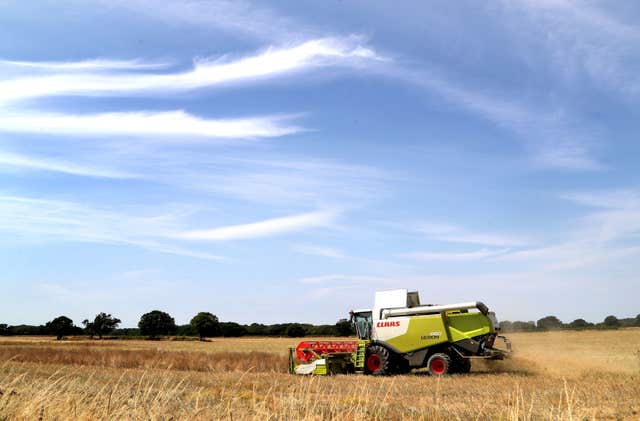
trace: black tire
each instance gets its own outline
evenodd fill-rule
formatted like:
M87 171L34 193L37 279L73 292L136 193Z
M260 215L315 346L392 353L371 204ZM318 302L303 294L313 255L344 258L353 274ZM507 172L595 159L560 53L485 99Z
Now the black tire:
M427 366L429 374L433 376L442 376L446 375L450 373L452 369L452 360L447 354L443 353L435 353L428 359Z
M394 367L394 373L401 374L407 374L411 372L411 368L408 361L404 358L400 356L397 356Z
M457 373L462 374L466 374L470 372L471 368L471 362L469 359L463 358L457 358L453 363L450 372L450 374Z
M384 375L391 374L392 370L392 366L391 355L389 350L379 345L373 345L368 347L365 359L365 371L367 374L378 375Z

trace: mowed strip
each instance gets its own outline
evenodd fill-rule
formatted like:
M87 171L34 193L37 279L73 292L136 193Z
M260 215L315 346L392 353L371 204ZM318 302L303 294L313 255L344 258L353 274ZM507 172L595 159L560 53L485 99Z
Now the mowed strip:
M70 347L21 345L23 346L6 346L0 347L0 361L31 362L42 364L57 364L79 366L93 366L105 368L154 369L213 372L218 371L224 372L237 371L270 372L286 372L288 367L288 361L286 356L272 353L256 351L244 352L232 352L224 351L213 353L190 351L170 351L159 349L147 349L137 350L104 348L93 346L76 346Z

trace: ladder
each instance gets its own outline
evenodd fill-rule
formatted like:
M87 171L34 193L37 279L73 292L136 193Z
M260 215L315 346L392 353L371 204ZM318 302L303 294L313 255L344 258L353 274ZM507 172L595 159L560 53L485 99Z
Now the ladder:
M371 341L365 340L358 340L357 348L355 353L354 364L355 372L360 374L364 373L365 361L365 356L367 344Z

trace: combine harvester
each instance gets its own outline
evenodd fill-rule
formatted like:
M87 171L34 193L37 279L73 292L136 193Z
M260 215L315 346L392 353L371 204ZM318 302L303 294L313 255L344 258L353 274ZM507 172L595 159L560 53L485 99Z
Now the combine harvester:
M351 320L359 340L347 341L303 341L289 351L289 372L297 374L314 374L361 373L379 375L408 373L411 369L427 367L430 374L439 376L456 373L469 373L472 359L500 360L511 355L511 344L507 338L498 335L499 327L495 315L482 302L472 302L444 305L421 305L418 292L409 292L405 289L376 291L374 309L351 311ZM504 342L506 349L494 348L496 337Z

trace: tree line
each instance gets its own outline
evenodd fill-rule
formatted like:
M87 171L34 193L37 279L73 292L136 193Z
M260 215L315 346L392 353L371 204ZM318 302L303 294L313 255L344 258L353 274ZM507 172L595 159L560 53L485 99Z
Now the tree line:
M560 319L553 315L544 317L536 321L503 321L499 323L500 327L503 332L536 331L564 330L605 329L613 329L627 327L640 327L640 313L634 318L624 318L620 319L612 315L605 317L603 321L598 323L589 322L582 318L576 319L568 323L563 323Z
M350 322L344 318L332 325L318 325L299 323L285 323L268 325L256 323L247 325L234 322L220 322L217 316L208 312L201 312L195 315L187 325L176 325L174 318L164 311L154 310L141 316L137 328L119 328L121 320L109 314L102 312L96 315L92 320L86 319L82 321L82 327L76 326L72 320L65 316L59 316L43 325L19 325L11 326L0 323L0 336L25 335L54 335L59 339L69 335L78 336L84 335L101 339L107 335L114 338L141 337L156 339L162 336L173 335L183 337L212 337L273 336L301 337L308 336L352 336L354 332ZM567 329L575 330L590 329L611 329L627 327L640 327L640 314L633 318L618 318L612 315L606 317L602 322L592 323L580 318L566 324L555 316L547 316L535 321L502 321L499 326L503 332L545 331Z
M177 325L174 318L167 313L159 310L154 310L142 315L137 328L119 328L121 320L107 313L101 312L92 319L86 319L82 321L82 327L75 325L72 319L64 315L57 317L43 325L18 325L12 326L0 323L0 336L27 335L54 335L59 340L67 336L79 336L84 335L101 339L108 335L111 338L144 337L152 339L170 335L185 337L198 337L202 339L206 337L238 337L247 335L252 336L284 336L293 337L316 336L349 336L354 334L351 324L348 320L342 319L332 325L318 325L299 323L287 323L267 325L256 323L245 325L234 322L220 322L217 316L209 312L200 312L193 317L188 325Z

